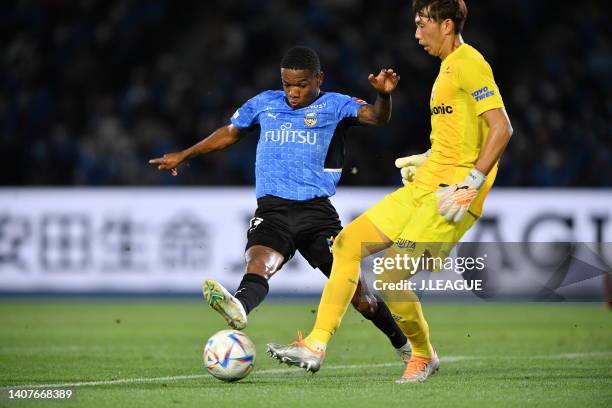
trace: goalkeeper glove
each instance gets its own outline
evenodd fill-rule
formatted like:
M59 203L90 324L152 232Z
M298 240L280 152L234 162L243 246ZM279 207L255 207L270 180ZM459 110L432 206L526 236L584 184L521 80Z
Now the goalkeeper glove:
M449 222L459 222L463 217L476 197L480 188L486 179L485 175L474 167L463 182L448 186L436 191L438 208L438 212Z
M427 159L431 153L431 148L424 153L415 155L413 155L396 159L395 166L400 169L402 180L404 186L413 181L416 174L417 168L421 166Z

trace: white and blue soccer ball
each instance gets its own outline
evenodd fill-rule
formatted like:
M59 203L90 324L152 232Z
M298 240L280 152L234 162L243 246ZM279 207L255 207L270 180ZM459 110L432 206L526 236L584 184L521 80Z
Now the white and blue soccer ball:
M203 354L204 363L209 373L220 380L230 382L239 380L245 377L253 370L256 354L256 350L255 346L248 336L242 332L235 330L223 330L214 334L206 343Z

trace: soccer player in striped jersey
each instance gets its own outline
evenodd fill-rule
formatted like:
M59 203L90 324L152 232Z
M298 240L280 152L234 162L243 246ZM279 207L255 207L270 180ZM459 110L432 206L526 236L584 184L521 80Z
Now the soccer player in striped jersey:
M311 266L330 276L332 261L331 244L341 229L340 218L328 198L334 194L341 175L345 150L345 135L348 128L357 125L382 125L389 121L391 113L391 94L395 89L400 78L392 69L382 69L378 75L370 74L368 78L378 97L372 106L362 100L345 95L321 90L324 77L317 54L308 47L294 47L282 58L280 71L283 90L269 90L252 97L234 113L229 124L218 129L205 139L184 151L166 154L149 162L176 175L180 164L193 157L229 147L252 130L259 129L259 138L256 154L256 193L258 205L247 232L248 241L245 249L246 271L234 295L230 294L219 282L208 278L203 285L204 297L211 307L221 314L233 329L243 329L247 323L247 315L264 300L268 292L268 281L298 250ZM357 310L386 334L402 359L406 362L410 356L410 345L385 304L368 293L367 286L360 284L351 301Z
M385 249L390 253L405 252L406 243L415 243L411 256L445 258L455 244L476 221L483 211L483 204L496 176L498 161L512 134L512 128L490 66L478 50L463 42L461 34L468 11L463 0L414 0L413 5L416 27L415 37L427 53L442 60L440 70L431 91L431 150L419 158L420 165L412 182L388 195L343 229L333 247L334 259L331 276L323 291L314 328L306 338L290 345L268 344L268 350L272 356L286 363L315 371L320 368L329 340L338 327L356 287L362 257ZM403 292L403 297L386 302L412 346L412 355L398 383L422 382L439 368L439 359L430 341L429 330L418 298L412 293ZM383 298L391 299L391 294L383 292Z

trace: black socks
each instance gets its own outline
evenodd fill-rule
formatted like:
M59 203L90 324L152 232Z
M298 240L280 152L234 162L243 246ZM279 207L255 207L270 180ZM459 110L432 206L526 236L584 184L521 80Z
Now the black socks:
M376 313L371 317L363 316L372 321L374 325L388 337L392 345L397 349L405 345L408 340L395 321L387 305L383 302L377 302L377 308Z
M246 273L243 277L237 290L234 295L243 305L247 314L261 303L267 295L269 287L267 279L259 275L251 273Z

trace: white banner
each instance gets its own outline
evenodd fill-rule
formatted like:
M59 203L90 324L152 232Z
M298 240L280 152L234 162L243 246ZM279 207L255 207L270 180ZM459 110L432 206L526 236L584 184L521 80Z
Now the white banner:
M233 290L239 282L244 270L244 249L249 219L253 216L256 204L253 188L181 188L13 189L0 189L0 292L131 292L186 293L199 291L201 281L207 277L216 278ZM521 242L525 241L559 241L610 242L612 237L610 214L612 190L520 190L495 188L485 205L485 215L466 237L467 241ZM290 294L311 294L320 292L325 279L319 271L313 269L297 254L271 281L271 292ZM387 188L344 188L332 199L345 224L392 190Z

